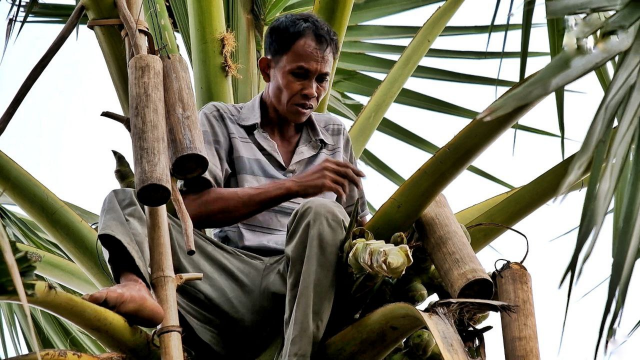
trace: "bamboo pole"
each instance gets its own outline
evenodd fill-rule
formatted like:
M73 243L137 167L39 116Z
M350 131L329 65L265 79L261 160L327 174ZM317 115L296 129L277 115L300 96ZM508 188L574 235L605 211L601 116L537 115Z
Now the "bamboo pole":
M161 349L161 356L163 360L179 360L183 359L181 332L179 325L176 291L176 279L173 268L166 207L146 207L148 236L149 240L151 275L151 283L158 301L165 313L165 317L158 331Z
M521 263L508 263L503 267L496 274L498 293L499 300L516 306L515 314L501 314L503 341L506 360L536 360L540 358L535 315L534 309L531 277L527 270Z
M129 63L129 85L131 128L134 158L135 178L138 199L142 204L153 207L166 204L171 196L171 184L168 160L163 85L163 75L162 62L159 57L152 55L140 54L131 59Z
M165 111L171 170L173 176L182 180L196 177L205 173L209 165L205 153L203 135L198 123L198 114L187 62L178 54L170 57L162 56L164 89Z
M457 221L445 197L440 193L424 212L415 224L418 235L440 275L447 291L455 298L467 298L490 299L493 294L493 283L482 267L460 225Z

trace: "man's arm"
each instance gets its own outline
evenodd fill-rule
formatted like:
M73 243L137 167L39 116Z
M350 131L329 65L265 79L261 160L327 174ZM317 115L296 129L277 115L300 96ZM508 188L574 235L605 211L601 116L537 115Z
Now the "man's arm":
M294 198L307 198L316 196L324 192L333 192L340 198L346 198L350 182L361 188L360 179L364 174L350 163L331 159L327 159L321 163L305 172L285 180L276 181L256 187L234 188L211 188L199 193L184 195L184 203L196 228L219 228L240 222Z

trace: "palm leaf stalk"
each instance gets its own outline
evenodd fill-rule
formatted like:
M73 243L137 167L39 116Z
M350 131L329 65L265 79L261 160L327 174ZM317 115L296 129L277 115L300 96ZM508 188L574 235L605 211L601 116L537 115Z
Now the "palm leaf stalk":
M83 271L74 263L56 255L24 244L17 243L16 245L19 250L27 252L35 261L36 273L40 275L70 288L82 294L91 293L100 290Z
M141 359L159 359L159 354L156 348L152 345L150 335L140 328L130 326L123 317L109 310L55 288L50 284L40 281L28 283L33 289L33 293L27 296L29 304L66 319L81 328L99 341L108 349ZM18 297L14 294L0 294L0 301L11 302L19 302Z
M354 2L354 0L315 0L313 9L313 13L327 22L336 33L338 40L338 49L341 49L351 14ZM325 96L320 103L316 111L319 112L327 112L329 97ZM336 68L338 65L339 53L338 58L334 59L332 71L328 83L328 89L330 89L332 84Z
M115 353L109 353L96 356L75 351L63 350L44 350L37 353L31 353L10 358L9 360L34 360L38 359L51 360L126 360L123 355Z
M464 210L456 214L457 219L464 225L468 227L479 223L495 223L509 227L513 226L552 199L557 196L562 181L566 175L575 156L571 156L524 186L488 200L482 207L477 205L469 209ZM471 238L471 245L477 253L504 233L508 229L500 227L475 227L469 231ZM576 185L568 191L580 189L583 184L581 180ZM588 171L581 175L586 176Z
M389 238L396 232L408 229L435 197L468 166L489 145L548 94L594 70L631 46L637 30L637 25L629 29L617 32L615 36L607 36L599 40L593 52L585 52L576 45L567 47L543 69L506 93L476 118L418 170L411 178L406 181L378 211L366 226L378 238L384 239ZM418 199L414 194L422 194Z
M169 18L165 1L161 0L142 0L144 10L144 14L154 41L156 49L158 49L159 55L163 55L168 57L176 55L176 56L180 56L180 52L177 44L175 35L171 20ZM132 15L135 17L140 16L132 11Z
M465 0L449 0L428 19L390 71L386 78L382 82L360 114L349 131L355 156L359 157L387 111L402 89L404 84L414 71L435 40ZM393 234L384 234L389 236Z
M0 183L0 192L6 192L16 204L41 226L87 275L98 288L106 287L112 285L112 279L100 268L101 261L100 254L96 251L97 233L72 210L54 194L1 151L0 154Z
M223 0L187 0L189 19L190 38L192 50L192 63L197 107L199 108L212 101L220 101L226 103L234 103L231 79L224 67L225 61L222 51L229 51L233 37L226 32L225 16Z

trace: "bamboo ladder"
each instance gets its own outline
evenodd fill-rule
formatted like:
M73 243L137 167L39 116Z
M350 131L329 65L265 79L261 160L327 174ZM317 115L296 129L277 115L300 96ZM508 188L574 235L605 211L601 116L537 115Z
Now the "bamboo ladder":
M185 281L202 279L202 274L181 274L176 276L173 269L166 205L171 198L177 210L182 224L187 253L192 256L195 252L193 240L193 228L177 188L176 180L171 178L170 169L174 176L183 180L202 175L209 166L204 151L203 137L197 122L197 113L186 62L178 54L161 58L154 53L153 45L144 22L134 18L142 15L142 0L116 0L117 9L124 29L129 79L130 126L134 154L136 193L139 202L145 206L150 255L151 283L155 295L165 314L165 318L156 332L160 342L161 358L165 360L180 360L184 359L177 307L176 287ZM146 43L148 38L153 53L148 53Z

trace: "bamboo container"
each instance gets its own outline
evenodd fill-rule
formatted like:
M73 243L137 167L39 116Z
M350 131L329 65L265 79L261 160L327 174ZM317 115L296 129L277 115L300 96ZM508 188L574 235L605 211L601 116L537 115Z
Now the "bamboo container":
M424 212L415 224L418 235L440 275L447 291L455 298L466 298L491 299L493 295L493 282L482 267L462 229L456 219L445 197L440 193Z
M131 126L131 133L133 146L135 173L135 180L138 200L146 206L155 207L166 204L171 196L171 183L168 160L163 87L163 71L162 62L159 57L153 55L141 54L132 58L129 63L129 95Z
M184 180L196 177L205 173L208 167L208 161L205 154L203 135L198 123L198 115L187 63L179 54L175 54L170 57L162 56L164 75L164 94L167 134L171 167L171 173L178 179Z
M506 360L536 360L540 358L536 324L533 300L531 276L523 265L519 263L507 263L500 271L496 273L496 278L499 300L516 306L515 314L508 314L502 313L501 318L504 348Z
M167 214L165 205L158 207L146 207L148 237L149 241L151 276L151 284L157 299L165 314L164 319L158 331L160 342L161 358L165 360L172 359L172 360L183 359L181 331L179 325L176 290L176 278L173 268Z

